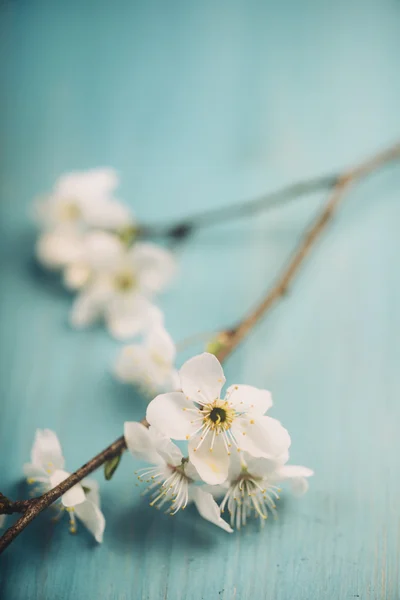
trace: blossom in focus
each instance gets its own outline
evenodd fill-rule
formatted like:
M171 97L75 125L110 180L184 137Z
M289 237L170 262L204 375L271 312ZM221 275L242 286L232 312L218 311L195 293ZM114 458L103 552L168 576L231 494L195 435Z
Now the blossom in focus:
M280 488L276 485L288 479L291 483L294 493L301 494L306 492L308 488L307 478L313 475L313 471L307 467L283 464L279 461L252 457L246 453L232 461L230 467L228 481L220 487L228 488L221 503L221 513L227 508L230 515L231 526L239 529L246 524L250 517L260 518L260 524L263 525L268 516L268 512L276 515L275 499L279 499Z
M142 343L127 346L122 349L115 365L115 375L123 382L135 384L147 394L152 394L162 391L178 390L180 385L177 371L174 366L176 351L175 345L171 337L161 323L151 329L146 335Z
M43 493L55 487L71 475L64 470L65 462L59 440L53 431L46 429L37 431L31 453L31 462L24 465L24 473L30 483L38 483L38 488ZM97 481L89 479L83 479L81 484L77 484L61 496L58 507L61 512L65 510L69 513L71 533L76 533L76 519L77 517L93 535L98 543L102 543L105 526L105 520L100 508L100 500Z
M187 361L179 371L182 392L173 392L159 395L148 405L146 419L164 435L173 439L189 441L189 457L202 479L207 483L213 485L223 483L228 476L231 450L246 451L252 456L287 460L288 449L290 445L290 436L280 422L263 414L273 405L270 392L245 385L233 385L228 388L225 396L221 396L221 390L226 380L220 363L213 354L203 353Z
M203 490L201 486L197 484L199 479L198 474L188 458L184 458L180 449L167 438L151 427L149 429L137 422L126 422L124 426L124 434L128 449L137 458L148 462L155 466L143 468L139 477L139 481L146 481L149 485L146 491L151 497L150 505L159 508L167 506L166 512L173 515L186 507L188 503L193 502L202 517L228 532L233 532L228 524L220 515L220 510L211 493Z
M170 281L175 271L175 260L172 253L154 244L139 242L128 248L115 236L103 232L102 236L97 236L95 253L92 248L86 255L86 261L77 261L71 265L66 275L67 280L76 281L81 273L87 268L90 274L73 304L71 316L71 322L74 327L79 328L88 326L99 320L104 319L111 334L118 339L127 339L147 330L155 323L162 323L163 319L161 311L151 303L150 298L164 288ZM100 247L106 247L103 252Z

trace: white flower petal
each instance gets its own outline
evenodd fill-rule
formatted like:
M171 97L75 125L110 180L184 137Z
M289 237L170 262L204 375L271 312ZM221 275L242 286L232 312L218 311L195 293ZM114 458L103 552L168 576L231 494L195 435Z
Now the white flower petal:
M143 296L134 292L133 294L116 294L106 308L106 321L110 332L116 339L125 340L133 337L145 331L151 327L163 321L163 316L160 310Z
M128 450L137 458L153 464L157 464L161 462L160 457L157 452L155 443L156 439L153 433L150 433L149 429L140 422L124 422L124 435L127 445Z
M72 231L65 231L57 229L51 232L46 232L39 236L36 245L36 255L40 263L50 269L59 269L81 258L83 241L81 236L77 233Z
M89 478L84 478L81 482L81 484L84 489L85 495L87 499L93 502L100 508L100 500L99 485L97 481L93 479Z
M141 372L145 369L149 360L148 354L143 352L143 347L137 344L126 346L120 352L115 365L114 372L116 376L120 381L134 383L137 381L138 371Z
M83 328L93 324L103 316L106 305L110 298L111 290L104 282L96 282L86 288L78 295L73 304L70 319L72 326L76 328Z
M179 372L182 389L186 396L195 402L206 403L210 402L219 397L222 388L226 380L223 371L222 367L218 360L213 354L207 353L203 353L188 360L182 367Z
M41 467L46 470L49 469L53 471L57 469L63 469L65 462L62 452L61 446L57 436L52 430L47 429L41 430L41 429L36 430L34 442L31 452L31 462L36 466Z
M152 294L160 292L170 281L175 273L176 269L176 261L173 254L169 251L157 245L149 243L137 242L130 251L130 258L135 269L138 275L140 289L145 294Z
M229 456L226 449L221 435L216 436L214 442L212 450L210 451L211 435L210 433L199 447L199 438L195 438L189 442L189 457L203 481L211 485L215 485L223 483L228 478L229 464Z
M192 486L191 493L193 500L200 515L206 520L218 526L227 532L232 533L233 531L227 522L221 517L220 510L211 493L203 491L200 487Z
M76 171L67 173L61 176L58 180L55 187L55 194L60 197L71 198L95 199L108 197L118 185L118 176L115 170L111 168L96 168L85 171Z
M274 459L285 454L290 446L291 440L288 432L281 424L278 420L265 416L258 416L256 419L236 418L233 423L231 429L241 450L245 451L255 457L262 457Z
M125 251L119 238L114 234L104 231L90 231L85 236L83 250L84 258L90 267L98 271L111 269L123 259Z
M63 280L66 287L71 290L78 290L85 286L88 282L90 278L91 274L91 270L87 264L77 262L67 266L64 270L63 275Z
M158 323L148 331L145 342L150 351L161 358L163 362L173 364L176 356L176 348L173 339L166 330L162 323Z
M314 475L314 471L304 466L290 465L285 465L280 467L276 470L274 475L276 481L290 480L291 485L293 493L297 495L302 495L307 492L309 486L308 482L306 478Z
M163 434L173 439L180 440L188 439L197 429L196 425L192 422L196 417L197 414L187 409L193 409L194 405L180 392L173 392L159 395L148 404L146 418L150 425L154 427Z
M228 388L226 395L226 398L229 402L238 412L249 411L254 411L255 413L264 414L272 405L272 397L270 392L266 390L262 390L249 385L233 385Z
M99 507L91 500L88 499L74 507L76 515L90 532L92 533L98 543L102 543L105 526L105 518Z
M38 482L48 484L50 475L46 471L43 467L31 463L27 463L23 465L23 470L25 477L33 482Z
M62 495L61 500L65 507L74 507L79 504L86 500L85 494L81 484L78 483L69 490ZM51 489L59 485L63 481L68 478L71 474L63 470L59 469L54 472L49 478Z
M6 515L0 515L0 529L4 527L5 525Z

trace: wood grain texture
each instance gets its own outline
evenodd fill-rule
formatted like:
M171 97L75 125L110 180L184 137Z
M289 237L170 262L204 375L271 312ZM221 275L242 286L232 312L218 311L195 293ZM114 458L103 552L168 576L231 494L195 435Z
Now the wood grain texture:
M61 438L69 469L77 467L121 434L122 421L142 417L145 405L129 388L114 382L109 370L119 348L101 328L78 333L69 329L66 316L71 299L52 278L43 276L32 264L33 231L28 213L32 196L48 189L60 172L102 165L116 166L122 177L121 196L132 204L139 218L155 221L256 195L303 176L316 175L345 166L394 141L400 133L400 79L399 75L400 3L394 0L274 2L206 2L5 2L0 5L1 135L5 151L1 162L0 449L0 490L16 498L28 493L20 475L37 427L53 427ZM354 189L289 295L226 364L227 380L270 388L274 396L273 416L282 420L292 433L292 462L311 466L317 472L308 495L297 501L284 494L276 523L272 519L260 534L255 526L230 536L199 520L192 510L170 519L147 506L134 482L135 464L126 456L112 483L101 482L107 526L104 544L98 548L82 529L77 536L68 535L66 522L51 525L49 513L42 516L11 546L0 562L0 598L7 600L65 599L280 600L399 600L400 590L400 401L400 273L399 269L400 167L392 166ZM216 227L200 234L180 250L181 273L175 287L160 300L174 339L232 323L258 299L292 248L321 198L314 196L245 222Z

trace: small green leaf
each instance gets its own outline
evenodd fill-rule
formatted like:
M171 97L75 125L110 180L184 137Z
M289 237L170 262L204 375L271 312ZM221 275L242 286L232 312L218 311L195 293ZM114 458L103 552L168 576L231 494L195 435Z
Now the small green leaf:
M110 480L113 476L116 470L117 469L121 459L121 454L120 454L105 462L104 467L104 472L105 478L106 480Z

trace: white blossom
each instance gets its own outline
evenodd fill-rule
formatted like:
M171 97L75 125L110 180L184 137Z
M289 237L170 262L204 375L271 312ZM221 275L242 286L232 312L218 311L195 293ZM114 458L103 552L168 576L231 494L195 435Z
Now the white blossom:
M43 493L55 487L71 475L64 470L65 462L59 441L55 433L48 429L36 431L35 438L31 453L31 463L24 464L24 473L30 483L37 483L39 490ZM81 483L77 484L61 496L58 506L61 514L64 510L68 511L70 522L70 531L75 534L76 528L76 516L93 535L98 543L102 543L105 524L105 520L100 508L100 501L97 482L90 479L83 479Z
M163 434L173 439L189 441L189 457L202 479L207 483L213 485L222 483L227 477L232 447L238 451L243 450L256 457L274 458L287 455L291 437L278 420L263 415L272 405L270 392L245 385L233 385L228 388L225 397L221 397L221 392L225 379L221 365L213 354L204 353L187 361L179 371L182 392L175 392L158 395L148 406L146 420Z
M36 243L36 254L39 261L48 268L57 270L65 267L75 261L79 260L84 252L85 242L85 233L93 229L104 229L118 232L134 226L134 217L127 208L112 196L118 182L118 177L113 169L94 169L88 171L68 173L59 178L51 195L44 200L36 204L36 219L43 230Z
M128 449L135 457L150 463L155 466L144 468L138 473L140 481L146 481L149 485L146 492L151 496L150 505L159 508L167 506L166 512L173 515L186 507L188 503L193 502L202 517L228 532L233 532L228 524L220 515L220 510L211 493L203 490L198 484L199 476L188 458L183 457L181 450L167 438L159 433L152 426L148 429L140 423L134 422L126 422L124 428L124 434Z
M171 337L163 326L160 324L155 326L146 334L142 343L130 345L123 348L116 362L115 371L117 378L124 382L135 384L141 389L148 394L179 389L179 380L178 373L174 366L176 354L176 347Z
M0 514L0 529L2 529L5 525L6 517L7 516L2 514L1 516Z
M294 492L298 494L306 493L308 486L307 478L313 475L313 471L307 467L282 464L281 460L271 460L263 458L254 458L246 453L237 456L236 460L232 460L230 465L228 481L219 488L228 488L221 503L221 513L227 508L230 515L231 526L239 529L246 524L250 517L260 518L260 525L263 525L270 511L275 517L276 513L275 500L279 499L280 488L276 485L286 480L290 480Z
M172 253L154 244L139 242L127 249L121 241L103 232L101 239L98 235L96 240L97 252L88 252L86 259L90 274L86 284L82 286L72 308L71 322L74 327L81 328L103 319L112 335L118 339L127 339L147 330L155 323L162 323L163 319L161 311L151 303L150 298L163 289L171 279L175 271L175 260ZM80 271L85 270L85 261L79 261L70 268ZM108 247L104 254L112 258L101 260L102 253L99 247L103 245ZM79 275L72 275L70 270L67 280L79 279Z

